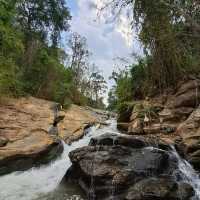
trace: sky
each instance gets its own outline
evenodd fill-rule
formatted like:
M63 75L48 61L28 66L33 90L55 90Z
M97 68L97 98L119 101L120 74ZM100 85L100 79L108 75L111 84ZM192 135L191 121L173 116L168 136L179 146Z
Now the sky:
M127 17L125 15L121 15L117 21L109 21L109 13L105 13L98 16L96 7L97 8L101 7L104 0L66 0L67 4L70 9L72 17L71 26L71 31L76 32L83 36L87 39L88 49L92 52L91 61L95 63L99 68L102 72L108 84L108 87L111 88L113 82L109 80L109 76L111 75L113 70L116 70L118 62L117 64L116 57L127 58L131 58L130 56L132 52L141 53L141 48L139 43L136 39L135 33L132 30Z

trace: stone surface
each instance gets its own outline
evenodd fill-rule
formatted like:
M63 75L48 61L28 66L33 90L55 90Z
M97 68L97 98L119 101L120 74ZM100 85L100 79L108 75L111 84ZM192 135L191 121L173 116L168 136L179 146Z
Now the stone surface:
M63 149L62 143L57 139L58 135L69 143L80 138L84 135L84 129L95 123L101 123L107 116L107 114L100 111L93 111L89 108L85 109L81 107L73 105L67 110L61 110L61 106L57 103L30 97L26 98L14 99L8 99L2 104L0 104L0 175L9 172L19 170L24 170L37 165L46 163L60 155Z
M107 118L109 114L109 113L102 112L99 110L94 110L90 108L86 108L74 105L71 105L68 110L63 110L60 114L64 115L64 119L60 122L58 126L59 132L60 137L64 139L66 143L70 143L79 139L84 135L84 130L89 127L96 124L104 124L104 122Z
M128 124L127 134L137 135L142 133L146 137L151 137L153 136L161 138L165 140L168 139L172 140L182 152L181 154L185 156L192 163L195 168L200 171L200 152L199 154L200 146L200 84L200 80L196 79L197 80L190 80L186 82L178 84L177 90L166 95L162 95L155 97L146 99L136 103L132 111L132 113L128 120L124 123ZM148 124L144 122L145 114L149 120Z
M128 190L128 193L125 199L128 200L152 200L156 199L161 200L189 200L194 195L194 191L192 187L188 184L184 183L178 183L172 179L168 178L148 178L150 179L145 179L137 183L132 187Z
M128 131L130 125L131 124L127 123L118 122L117 124L117 128L121 131Z
M143 125L143 121L141 119L137 118L135 120L129 123L128 132L130 134L143 134L144 132Z
M188 118L188 119L180 124L177 130L177 133L181 136L182 140L182 143L185 147L185 152L187 155L187 157L188 159L195 168L195 169L200 170L200 107L195 110L192 113Z
M171 148L168 144L152 140L151 141L141 136L131 136L108 134L92 139L89 146L77 149L73 151L69 154L72 164L65 177L65 181L76 183L84 190L88 197L88 199L92 198L96 200L108 199L127 200L148 200L152 199L167 200L188 200L195 194L191 186L185 183L175 181L177 177L182 176L178 169L178 160L170 151Z
M30 98L13 99L9 99L6 103L0 106L0 138L7 138L6 139L0 149L0 175L17 170L22 170L27 169L33 166L39 165L41 163L46 163L50 161L60 155L63 149L62 143L58 141L53 139L48 133L49 128L53 125L54 119L54 113L52 109L55 103L30 97ZM1 140L2 145L2 139Z

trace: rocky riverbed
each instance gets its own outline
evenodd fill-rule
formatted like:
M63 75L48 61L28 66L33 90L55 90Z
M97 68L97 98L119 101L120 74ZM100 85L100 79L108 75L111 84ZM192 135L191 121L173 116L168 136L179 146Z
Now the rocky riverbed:
M89 146L84 147L74 150L69 154L72 164L65 177L65 181L76 183L84 190L87 195L87 199L101 200L105 199L128 200L148 200L152 199L165 200L187 200L195 198L195 189L200 190L192 186L190 182L193 178L188 175L180 167L180 162L183 163L183 162L174 149L163 141L148 140L143 137L110 134L106 134L96 138L91 139Z
M180 153L185 156L194 167L195 169L200 171L200 79L196 79L185 82L182 82L177 86L177 90L168 91L164 94L155 96L153 97L149 97L144 100L132 102L131 107L130 105L121 112L118 118L118 128L126 133L130 135L142 135L148 137L161 138L169 143L179 146Z
M121 132L116 129L115 120L104 122L110 115L106 112L72 105L68 110L61 109L60 105L55 103L30 97L16 100L10 100L0 105L0 175L16 171L28 170L21 173L13 173L0 177L1 189L0 194L5 198L12 200L20 197L24 200L44 200L48 199L69 200L74 198L78 199L101 200L184 200L200 200L200 180L198 172L200 164L199 153L200 149L199 142L200 116L199 95L200 82L193 80L180 85L176 92L135 102L118 115L118 127ZM41 164L50 163L42 168ZM39 165L41 168L31 168ZM27 192L22 191L27 187ZM31 177L37 177L34 181ZM92 129L87 129L92 126Z
M2 103L0 105L0 175L16 171L26 170L32 167L39 166L47 163L58 157L63 152L63 146L61 142L61 139L69 143L82 137L84 133L85 128L95 124L101 124L107 116L107 113L101 112L101 115L95 111L74 105L73 105L67 110L62 110L59 104L52 102L31 97L26 98L14 99L7 99ZM51 135L58 135L55 137Z

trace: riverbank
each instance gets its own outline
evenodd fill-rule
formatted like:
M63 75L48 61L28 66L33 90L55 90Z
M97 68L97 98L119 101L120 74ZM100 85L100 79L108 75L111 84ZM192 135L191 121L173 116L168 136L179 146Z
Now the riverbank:
M68 183L79 185L85 193L87 197L86 199L101 200L113 199L120 200L148 200L152 199L165 200L199 200L200 196L199 190L200 192L199 176L188 163L179 156L174 147L167 144L162 141L152 140L151 141L143 136L132 136L124 135L120 133L116 134L108 133L91 139L89 145L77 149L69 153L69 155L72 165L67 172L64 180Z
M200 171L200 147L199 143L200 133L200 80L196 79L186 82L182 82L178 85L176 90L168 91L164 94L155 96L151 98L149 97L144 100L132 102L132 104L127 105L127 109L124 109L120 114L118 118L118 128L130 135L141 135L147 138L154 138L161 139L165 141L170 144L176 145L182 155L193 165L196 170Z
M78 148L88 145L91 138L99 136L108 132L116 132L116 120L107 120L107 126L103 126L99 128L95 126L91 127L86 135L80 139L76 141L71 143L70 145L63 142L64 150L60 157L48 164L40 167L30 169L26 171L20 172L14 172L0 177L0 183L1 187L0 192L0 200L15 200L17 199L24 200L71 200L75 199L80 200L86 200L85 196L80 188L70 183L64 183L64 181L62 185L62 180L66 172L71 165L71 163L68 155L72 151Z
M48 163L60 155L63 150L63 146L60 140L56 137L52 136L58 134L59 138L64 140L69 143L83 137L85 128L95 124L101 124L107 116L102 114L101 116L97 113L79 106L73 105L67 110L61 110L57 103L31 97L27 98L13 99L7 99L2 102L0 106L0 175L16 171L26 170L33 167ZM52 128L55 122L56 120L56 127ZM51 130L51 135L49 134L49 130Z
M177 86L177 90L168 91L164 94L146 98L145 100L124 103L124 107L119 114L117 125L121 132L121 134L109 133L91 140L89 145L75 150L69 153L72 164L71 168L67 172L64 179L69 183L74 183L80 186L84 191L88 199L103 200L101 199L132 200L144 200L155 199L164 200L168 199L173 200L200 200L200 181L199 177L200 165L200 87L200 80L193 79Z

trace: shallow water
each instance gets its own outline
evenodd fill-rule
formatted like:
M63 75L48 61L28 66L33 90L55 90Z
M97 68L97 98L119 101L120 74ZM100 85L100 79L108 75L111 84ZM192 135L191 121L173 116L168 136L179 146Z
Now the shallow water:
M71 163L68 156L69 152L77 148L82 147L87 145L92 137L101 135L108 132L114 132L118 133L116 128L116 124L115 120L106 121L111 125L98 129L96 127L92 127L88 132L83 138L76 142L72 143L72 145L68 145L63 143L64 147L64 150L60 158L48 165L37 168L33 168L27 171L23 172L17 172L13 173L0 177L0 200L73 200L84 199L82 192L77 188L71 185L66 185L68 186L63 187L60 183L65 174L67 170L71 165Z
M191 200L200 200L200 177L199 175L193 168L186 160L182 159L176 151L174 147L172 147L173 151L173 155L177 158L178 162L178 166L179 166L178 170L182 173L182 177L184 181L184 182L188 183L194 188L195 192L195 197Z
M0 200L87 200L82 191L74 185L65 183L65 185L61 185L60 183L66 172L71 165L70 160L68 156L69 152L75 149L88 145L89 141L93 137L99 136L105 133L111 133L120 134L116 128L116 122L117 121L113 120L106 121L111 125L98 129L95 126L89 129L87 134L80 140L68 145L63 142L64 150L61 156L56 160L48 165L37 168L33 168L27 171L23 172L17 172L6 175L0 177ZM181 171L184 181L192 185L195 190L196 195L192 200L200 200L200 180L199 176L188 162L181 158L173 147L172 154L177 158L179 166L179 171ZM113 186L112 194L114 198L115 187ZM147 147L150 148L155 149L152 147Z

